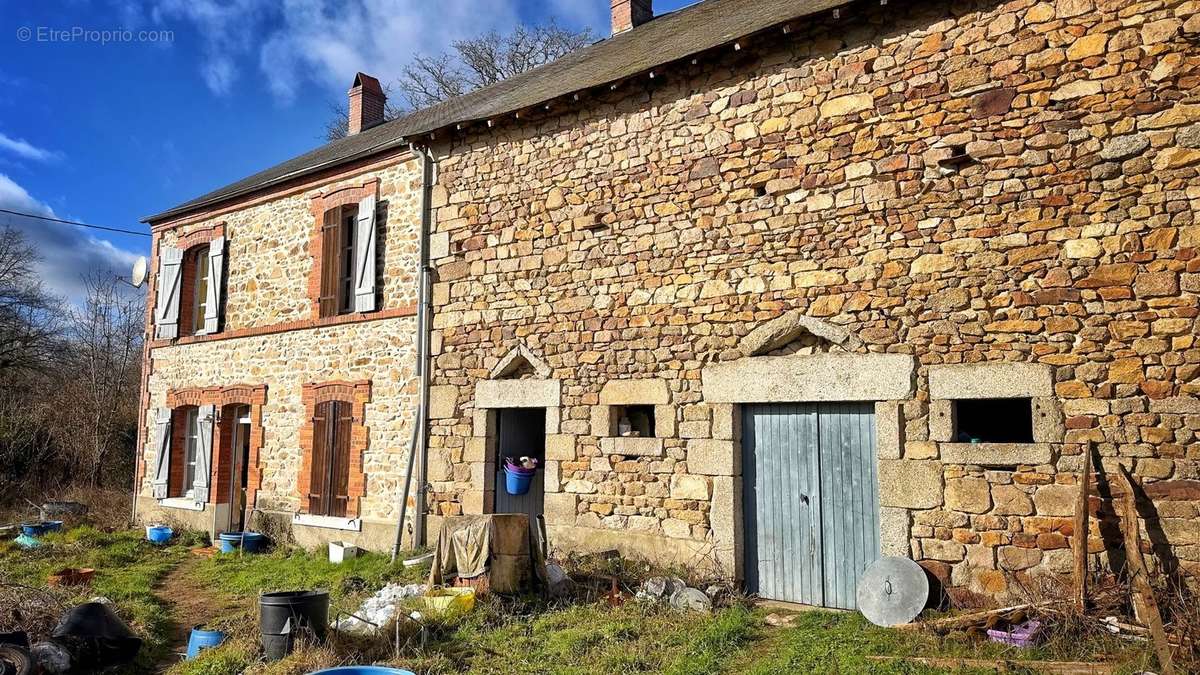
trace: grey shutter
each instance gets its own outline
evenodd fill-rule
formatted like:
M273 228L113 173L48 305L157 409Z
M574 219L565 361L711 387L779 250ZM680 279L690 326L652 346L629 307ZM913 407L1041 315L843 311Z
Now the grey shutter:
M209 482L211 467L215 410L215 405L199 406L197 418L197 444L195 463L195 472L193 484L193 496L197 505L204 505L209 499Z
M208 264L208 279L203 333L210 334L218 332L221 313L221 305L223 298L223 271L225 255L225 237L219 237L211 241L209 245Z
M178 337L178 329L181 275L183 254L181 249L163 246L159 252L159 271L157 283L157 297L155 305L155 323L156 327L155 338L160 339L173 339Z
M152 446L155 454L154 475L152 485L152 494L155 499L165 499L168 495L172 411L168 408L156 408L155 413L155 422Z
M376 309L376 291L375 287L376 269L376 200L374 196L369 196L359 202L355 240L355 300L354 307L356 312L370 312Z

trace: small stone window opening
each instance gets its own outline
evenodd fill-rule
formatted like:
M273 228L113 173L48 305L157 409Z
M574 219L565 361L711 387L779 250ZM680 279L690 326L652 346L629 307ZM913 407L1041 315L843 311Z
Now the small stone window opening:
M1034 443L1033 432L1032 398L998 398L996 399L962 399L953 401L955 425L954 441L962 443Z
M627 405L625 406L616 406L615 415L617 422L617 436L651 438L655 437L654 405Z
M977 162L968 152L965 144L955 144L949 146L949 154L945 158L938 160L938 164L939 168L943 174L947 174L956 173L969 166Z

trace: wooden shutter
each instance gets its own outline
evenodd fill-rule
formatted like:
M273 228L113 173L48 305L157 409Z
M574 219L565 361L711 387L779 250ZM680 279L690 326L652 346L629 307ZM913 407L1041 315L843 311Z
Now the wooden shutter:
M178 335L180 292L183 251L177 248L164 246L159 249L159 269L157 283L157 293L155 305L155 338L160 339L175 339Z
M197 444L195 462L195 471L193 483L193 496L196 503L201 506L209 501L209 491L215 418L215 405L199 406L197 417Z
M338 207L325 211L322 231L321 260L316 263L321 265L321 281L319 301L319 317L335 316L338 312L338 290L341 265L341 246L342 208Z
M328 515L329 453L331 445L329 436L334 427L332 411L333 402L323 402L316 405L312 425L312 454L310 460L310 482L308 498L308 512L317 515Z
M355 258L354 277L354 308L356 312L370 312L376 310L376 199L372 194L359 203L356 222L355 243L354 254Z
M157 499L165 499L168 495L172 422L172 411L168 408L156 408L155 413L155 423L152 440L152 445L155 457L152 491L153 497Z
M331 453L330 480L330 510L328 516L346 517L348 509L349 492L351 434L353 422L351 403L340 401L333 407L336 422L333 435L333 449Z
M223 298L223 270L225 258L225 237L219 237L210 242L208 250L208 278L204 320L203 333L210 334L218 332L221 313L221 306Z

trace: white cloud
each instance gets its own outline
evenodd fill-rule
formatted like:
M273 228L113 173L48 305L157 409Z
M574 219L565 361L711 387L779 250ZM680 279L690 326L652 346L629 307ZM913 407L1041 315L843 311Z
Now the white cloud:
M139 254L116 246L106 240L93 236L85 229L70 225L0 213L0 227L13 227L24 234L40 255L39 272L47 289L77 304L85 297L83 278L96 271L125 276ZM54 209L30 195L27 191L4 174L0 174L0 208L56 218Z
M448 49L454 40L471 37L492 29L506 31L519 22L519 0L284 0L271 4L245 0L163 0L149 13L159 22L186 20L199 31L205 42L201 74L209 89L221 96L230 93L235 83L256 63L263 83L281 103L292 103L303 87L314 84L331 92L344 93L356 71L368 72L387 84L394 82L415 53L438 53ZM603 0L546 0L538 9L565 26L590 25L597 38L608 33L607 3Z
M60 153L37 147L28 142L23 139L12 138L0 132L0 150L6 151L14 154L21 158L34 161L45 162L53 161L61 158Z

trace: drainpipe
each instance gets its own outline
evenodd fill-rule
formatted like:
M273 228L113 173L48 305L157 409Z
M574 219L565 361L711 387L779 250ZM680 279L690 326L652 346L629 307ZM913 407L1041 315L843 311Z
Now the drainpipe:
M426 516L428 436L429 420L428 410L430 381L432 314L432 271L430 260L429 244L432 226L432 191L435 180L435 161L429 148L411 145L413 153L420 158L422 173L418 315L418 365L419 387L418 452L413 541L417 546L426 542Z

